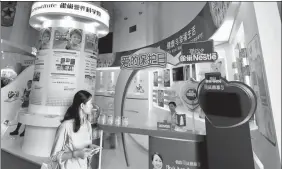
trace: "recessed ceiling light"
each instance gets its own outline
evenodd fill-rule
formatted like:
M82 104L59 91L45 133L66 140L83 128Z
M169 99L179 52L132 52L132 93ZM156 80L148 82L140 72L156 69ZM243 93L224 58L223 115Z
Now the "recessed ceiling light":
M72 20L74 19L70 16L64 16L64 19L67 20Z
M33 27L38 28L41 26L38 24L34 24Z
M43 22L47 20L48 19L42 16L40 16L36 18L38 19L38 20Z

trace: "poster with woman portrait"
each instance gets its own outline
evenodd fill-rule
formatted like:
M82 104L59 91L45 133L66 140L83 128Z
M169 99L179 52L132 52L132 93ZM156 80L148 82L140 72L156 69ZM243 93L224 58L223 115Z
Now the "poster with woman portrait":
M42 29L40 30L40 34L38 50L50 49L50 41L52 32L52 28L50 27L48 28Z
M164 91L162 90L158 90L158 106L163 107L164 107Z
M204 169L208 168L207 166L206 151L206 146L204 146L205 142L193 142L182 140L175 140L156 137L149 137L149 164L148 168L151 169Z
M266 76L265 73L262 52L258 35L256 35L251 41L248 45L248 56L250 64L251 85L255 92L257 96L257 102L258 102L256 114L256 119L259 129L260 132L274 145L276 145L276 138L275 133L274 122L271 108L269 103L270 103L268 91L267 86Z
M60 27L56 27L54 33L54 38L53 49L58 49L73 50L80 51L81 47L82 37L83 33L81 29L66 28Z
M154 74L154 78L153 83L155 87L158 87L158 72L157 71L152 74Z
M170 69L165 69L164 72L164 87L170 87Z

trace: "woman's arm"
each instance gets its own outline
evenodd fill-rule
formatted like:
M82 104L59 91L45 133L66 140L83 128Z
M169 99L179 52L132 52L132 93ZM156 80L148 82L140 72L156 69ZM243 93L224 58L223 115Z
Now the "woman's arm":
M62 123L57 130L51 153L51 157L52 161L56 161L60 164L66 160L73 158L73 153L67 150L66 149L66 140L67 140L69 136L68 135L68 125L65 121L65 123Z

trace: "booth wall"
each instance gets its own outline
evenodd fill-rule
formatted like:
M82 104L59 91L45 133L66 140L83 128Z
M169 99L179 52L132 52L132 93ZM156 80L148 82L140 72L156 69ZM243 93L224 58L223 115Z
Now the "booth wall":
M115 2L115 9L114 13L115 17L114 25L113 46L113 52L125 51L138 48L155 43L164 39L177 32L189 23L191 22L204 6L206 2L180 2L176 3L172 2L146 2L142 5L141 2ZM129 27L133 26L136 25L137 29L135 32L129 33ZM141 16L138 12L142 12ZM123 19L127 16L127 20Z
M241 24L243 22L244 30L244 38L245 44L244 42L245 48L252 41L256 34L259 36L262 48L264 64L266 72L268 87L268 89L270 93L270 99L272 107L272 114L269 115L270 120L264 119L262 123L266 123L270 121L271 125L275 122L275 131L271 131L276 133L278 139L276 145L271 144L271 141L268 141L266 136L261 142L259 149L275 149L273 153L276 157L270 157L273 159L278 156L279 156L278 151L278 146L281 142L281 122L279 119L281 119L281 95L276 94L280 92L281 81L280 77L281 77L280 71L277 71L277 67L273 64L273 59L278 65L278 62L281 70L281 62L277 60L281 54L281 38L279 42L280 50L280 55L277 55L264 52L264 48L273 51L277 50L272 50L274 46L268 45L263 43L261 37L264 36L268 36L269 32L258 31L260 28L257 22L257 18L262 16L258 16L255 11L254 3L250 2L241 2L241 5L238 11L234 25L231 34L229 42L230 45L225 46L226 51L226 55L230 57L234 55L234 50L237 40L236 35ZM268 164L267 163L269 156L262 153L257 153L258 157L264 164ZM268 21L271 17L265 13L261 15L263 15ZM265 168L272 168L276 164L270 164ZM262 128L258 129L263 132L265 126L261 126ZM281 33L274 36L275 37L281 37ZM272 39L272 42L277 42L277 39ZM277 98L277 101L271 99L271 97ZM268 69L271 69L271 73L268 74ZM280 31L281 29L281 23L275 23L280 25ZM272 63L273 67L268 64ZM264 26L270 27L268 24ZM277 119L276 122L272 119ZM278 15L278 9L276 9L277 13ZM275 91L271 92L273 88ZM275 82L275 85L271 83ZM272 84L273 86L272 88L270 85ZM255 147L256 150L259 147ZM278 99L279 101L280 104L278 104ZM265 5L269 3L264 3ZM261 33L266 34L262 35ZM276 90L279 88L279 91ZM272 165L272 167L268 166ZM272 58L275 57L276 59ZM230 64L230 62L227 63Z
M277 139L277 143L276 145L279 151L280 155L280 167L281 165L281 22L281 18L279 18L279 10L277 7L275 2L261 3L263 2L254 2L254 6L257 19L258 29L260 36L262 51L264 58L265 71L267 78L267 82L273 115L274 122L275 126L275 131ZM268 22L271 18L273 21L269 23ZM267 15L264 14L267 13Z
M1 26L1 39L4 39L13 43L20 45L29 46L31 47L36 46L37 40L39 35L38 31L29 26L29 20L32 2L17 2L16 11L16 12L13 25L14 26L8 27Z

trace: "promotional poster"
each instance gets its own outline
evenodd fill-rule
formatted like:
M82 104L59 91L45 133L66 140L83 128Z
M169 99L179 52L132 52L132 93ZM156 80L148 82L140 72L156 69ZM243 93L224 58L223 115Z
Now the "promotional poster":
M170 69L165 69L164 72L164 87L170 87Z
M162 90L158 90L158 106L163 107L164 107L164 91Z
M30 96L30 104L37 105L42 105L43 103L44 94L43 93L47 88L45 85L47 81L47 79L41 77L44 77L44 73L46 73L47 60L49 59L49 54L48 50L40 50L38 53L38 54L35 61L35 67L33 77L33 81L32 90Z
M75 75L77 70L76 69L77 65L76 62L77 58L78 60L79 54L75 52L61 51L55 51L53 54L52 62L51 67L51 74L55 74L66 75L66 74L71 75Z
M84 81L86 85L86 88L94 93L95 92L96 76L97 59L97 57L93 55L86 55L85 58L85 71L84 69L85 76Z
M154 77L153 82L155 87L158 87L158 71L156 71L152 74L154 74Z
M81 47L82 37L83 33L81 29L66 28L62 27L59 27L55 28L53 47L53 49L58 49L73 50L80 51Z
M194 142L177 140L160 138L154 137L149 137L149 169L207 169L206 147L204 142Z
M41 50L50 49L50 41L52 32L52 28L50 26L49 28L43 29L40 30L40 35L38 36L40 36L38 44L39 44L38 46L38 50Z
M255 36L252 41L248 44L248 53L250 61L251 75L252 82L251 82L254 90L257 96L258 105L257 107L256 120L260 131L272 144L276 145L276 140L274 124L272 112L271 107L269 103L269 95L267 90L264 66L259 37L260 36L256 35Z
M97 55L98 53L98 36L97 38L96 34L91 33L87 33L86 35L85 33L85 45L84 50L85 52Z

